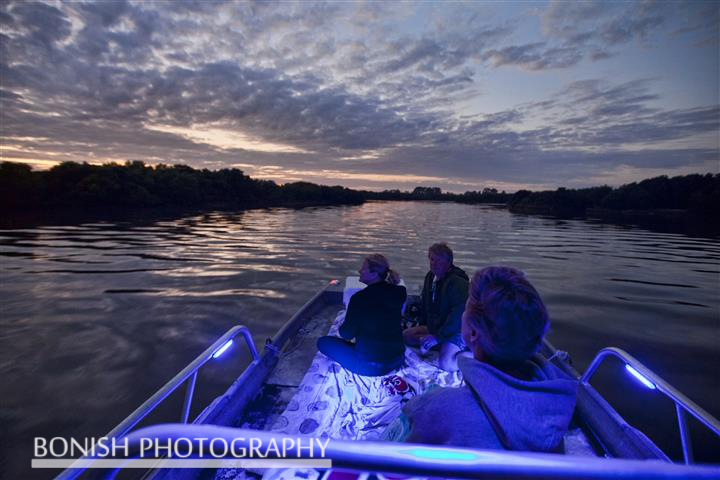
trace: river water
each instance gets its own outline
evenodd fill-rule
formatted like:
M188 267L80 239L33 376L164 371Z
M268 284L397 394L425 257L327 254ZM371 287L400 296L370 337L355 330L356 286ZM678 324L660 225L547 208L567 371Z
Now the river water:
M29 471L33 437L101 437L233 324L248 324L259 346L329 279L355 275L365 254L383 252L405 279L411 292L416 292L427 269L426 251L431 242L446 241L455 250L455 263L470 273L485 265L509 265L522 269L543 296L553 320L549 340L560 349L569 351L578 370L582 371L600 348L611 345L627 350L716 416L720 416L720 241L716 238L691 237L680 233L660 233L633 227L519 215L495 207L427 202L370 202L360 206L294 209L263 209L232 213L218 212L166 220L111 221L0 230L1 283L0 376L2 383L0 469L15 477L49 478L55 471ZM594 384L634 426L642 429L672 456L680 455L672 404L630 379L617 363L609 362L598 373ZM197 410L239 372L249 356L240 349L205 369L198 382ZM720 442L694 428L697 458L720 462ZM179 397L157 416L166 421L178 420Z

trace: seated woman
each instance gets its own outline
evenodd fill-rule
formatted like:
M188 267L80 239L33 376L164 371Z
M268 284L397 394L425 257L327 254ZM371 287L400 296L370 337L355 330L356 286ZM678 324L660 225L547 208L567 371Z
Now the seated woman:
M409 421L410 431L405 440L409 442L485 448L548 452L561 450L563 439L574 411L577 383L536 353L540 347L549 324L547 311L537 291L520 271L509 267L488 267L476 272L471 282L469 294L462 320L462 337L472 353L472 357L461 357L457 360L467 386L459 388L438 388L409 400L403 411Z
M365 258L359 273L361 282L367 284L366 288L354 294L349 301L344 322L338 330L342 338L327 336L321 337L317 343L319 351L339 363L345 368L357 374L371 376L381 376L403 365L405 349L403 339L401 322L402 308L407 296L405 287L397 285L399 277L390 267L384 255L374 254ZM355 344L349 341L355 338Z

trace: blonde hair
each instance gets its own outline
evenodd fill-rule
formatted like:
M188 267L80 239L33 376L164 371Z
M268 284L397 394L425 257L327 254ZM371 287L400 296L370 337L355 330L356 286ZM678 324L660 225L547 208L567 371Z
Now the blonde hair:
M390 283L396 285L400 283L400 276L396 271L390 268L388 260L384 255L375 253L377 254L372 254L365 257L365 261L367 262L369 271L375 273L377 273L382 280L386 280Z
M465 312L466 318L482 332L479 339L483 354L487 356L491 363L504 364L512 364L521 362L531 357L541 347L543 338L549 326L549 317L545 306L539 294L521 271L510 267L486 267L476 272L471 280Z

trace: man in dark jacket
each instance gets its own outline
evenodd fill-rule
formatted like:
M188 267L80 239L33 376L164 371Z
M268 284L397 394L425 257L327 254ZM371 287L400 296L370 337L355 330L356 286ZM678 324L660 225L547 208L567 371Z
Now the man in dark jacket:
M444 243L435 243L428 249L430 269L425 278L421 296L420 325L405 330L403 334L405 342L408 346L420 347L421 353L425 354L432 349L439 349L439 367L447 371L454 371L458 370L457 357L466 348L461 336L461 319L468 293L468 277L464 271L453 264L453 251Z

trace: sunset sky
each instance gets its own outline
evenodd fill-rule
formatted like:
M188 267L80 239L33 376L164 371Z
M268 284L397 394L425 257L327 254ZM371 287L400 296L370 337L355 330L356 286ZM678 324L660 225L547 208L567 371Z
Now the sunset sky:
M566 2L248 2L199 1L5 2L0 3L0 97L1 159L46 168L63 161L181 163L198 168L239 168L254 177L284 182L298 180L368 189L411 189L420 184L460 192L491 187L508 190L621 184L653 176L720 171L719 146L720 3L716 1Z

